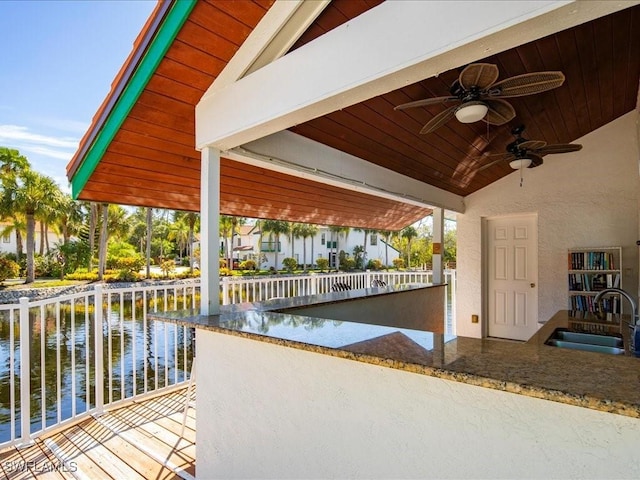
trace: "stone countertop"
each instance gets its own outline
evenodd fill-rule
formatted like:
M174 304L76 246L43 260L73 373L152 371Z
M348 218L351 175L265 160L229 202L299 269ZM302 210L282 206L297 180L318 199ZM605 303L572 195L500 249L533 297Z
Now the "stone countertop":
M594 316L561 311L551 319L526 343L464 337L391 327L322 319L286 313L287 305L299 304L300 299L278 299L268 302L224 307L221 315L203 316L189 310L159 314L149 314L149 318L172 322L203 329L388 367L465 383L617 414L640 418L640 359L631 356L603 354L565 349L545 345L544 341L559 327L585 331L595 331L626 334L629 316L612 316L609 322ZM354 295L362 296L392 293L388 289L366 289L330 294L321 301L343 301Z

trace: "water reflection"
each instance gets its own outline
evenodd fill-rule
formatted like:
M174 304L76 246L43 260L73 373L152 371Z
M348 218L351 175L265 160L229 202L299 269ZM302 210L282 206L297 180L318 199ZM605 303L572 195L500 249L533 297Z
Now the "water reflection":
M92 300L78 299L29 309L29 315L31 432L36 431L95 407L96 388L95 307ZM191 331L180 326L144 319L144 311L164 311L165 305L174 306L174 295L167 295L166 303L161 291L157 297L145 299L143 292L137 292L134 297L114 296L104 303L101 341L103 349L103 362L104 404L110 403L185 380L191 364ZM20 437L20 330L18 310L14 310L13 323L9 311L0 311L0 443L9 440L11 429L11 352L13 357L15 425L16 437ZM192 302L192 298L178 300L179 305ZM13 328L14 340L13 350L10 340Z

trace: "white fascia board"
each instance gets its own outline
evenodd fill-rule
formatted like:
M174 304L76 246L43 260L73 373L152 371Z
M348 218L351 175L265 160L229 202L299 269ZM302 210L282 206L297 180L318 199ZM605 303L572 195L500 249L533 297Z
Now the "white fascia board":
M347 189L418 206L432 208L440 207L460 213L464 213L464 201L463 197L403 175L289 131L282 131L221 153L224 157L276 171Z
M213 146L226 150L365 100L513 47L627 7L640 2L549 0L505 1L447 0L429 1L395 0L385 2L232 84L204 95L196 108L196 147Z
M304 1L300 0L291 0L287 1L277 1L267 12L206 92L204 97L229 85L246 75L260 68L285 54L330 2L329 0Z

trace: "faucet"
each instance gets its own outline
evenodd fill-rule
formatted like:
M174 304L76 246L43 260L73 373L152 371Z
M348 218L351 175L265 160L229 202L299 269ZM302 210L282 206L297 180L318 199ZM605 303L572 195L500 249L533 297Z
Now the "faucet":
M630 294L619 288L609 287L611 288L606 288L598 292L594 299L594 304L598 306L603 296L607 294L616 293L626 298L629 302L632 308L632 319L629 326L631 330L630 339L630 350L636 357L640 357L640 324L638 316L638 307L636 302Z
M638 325L638 307L636 302L630 294L623 290L619 288L610 287L602 290L598 292L594 299L594 304L598 306L601 300L604 295L613 293L617 293L626 298L629 302L632 308L632 321L630 326L634 327L634 326Z

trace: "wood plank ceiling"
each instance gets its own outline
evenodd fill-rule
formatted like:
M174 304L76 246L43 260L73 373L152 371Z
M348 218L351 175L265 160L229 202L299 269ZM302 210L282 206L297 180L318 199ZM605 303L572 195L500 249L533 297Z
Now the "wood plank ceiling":
M463 126L454 119L434 133L420 136L419 129L444 107L435 106L395 112L393 106L425 97L446 95L459 70L453 70L291 128L294 132L397 172L460 195L466 196L512 172L506 162L479 172L477 168L487 161L482 152L501 152L513 138L509 129L522 123L526 125L525 137L550 143L570 142L630 111L635 106L640 74L640 36L637 32L640 21L640 5L482 60L499 65L500 79L532 71L561 70L568 78L563 86L550 92L510 100L518 116L506 126L488 128L483 122ZM274 0L245 0L233 2L207 0L198 2L81 193L81 199L186 210L199 210L200 154L194 148L194 106L272 4ZM430 213L428 209L374 197L223 159L221 167L221 212L232 215L397 230ZM379 0L334 0L292 48L294 49L379 4ZM81 158L77 157L68 165L68 176L73 175Z
M421 127L446 107L437 105L394 112L394 106L419 99L449 95L449 87L457 79L462 67L422 81L291 128L294 132L397 172L463 196L468 195L512 172L506 161L479 172L478 167L490 162L482 153L502 153L513 138L511 128L522 124L526 126L524 137L533 140L541 140L550 144L571 142L631 111L637 102L640 73L640 6L636 6L478 61L497 65L500 72L499 80L521 74L538 71L562 71L566 77L564 86L541 94L509 99L517 114L511 122L500 127L490 126L483 122L463 124L453 119L432 134L419 135Z

